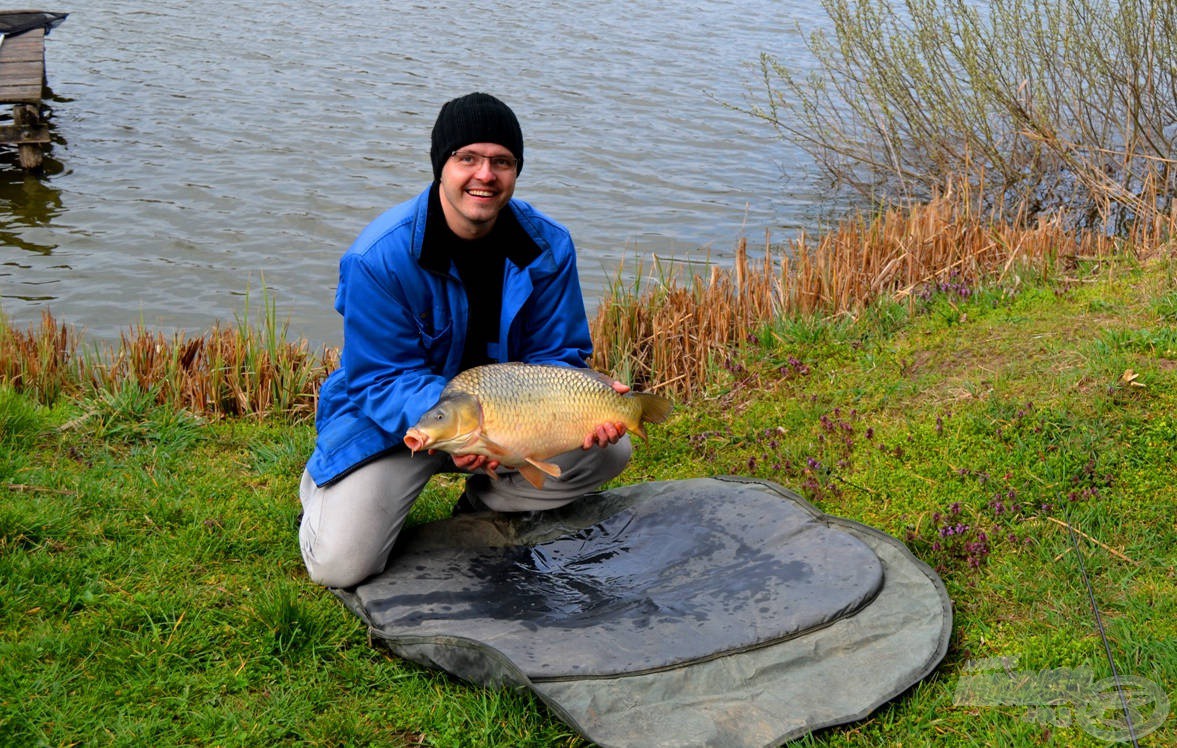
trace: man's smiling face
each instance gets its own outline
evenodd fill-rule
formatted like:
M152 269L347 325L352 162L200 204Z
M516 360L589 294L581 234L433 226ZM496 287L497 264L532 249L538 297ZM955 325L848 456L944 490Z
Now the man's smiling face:
M499 213L513 196L517 175L514 156L506 147L492 143L474 143L462 147L447 159L442 169L440 183L440 201L448 226L459 237L465 239L481 238L490 232ZM509 162L511 168L503 168Z

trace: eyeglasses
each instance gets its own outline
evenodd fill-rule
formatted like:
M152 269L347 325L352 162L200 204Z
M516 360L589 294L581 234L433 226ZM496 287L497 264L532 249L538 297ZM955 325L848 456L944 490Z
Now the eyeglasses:
M492 171L503 173L515 171L518 163L517 159L511 156L487 156L469 151L459 150L452 153L450 158L457 166L464 170L474 170L480 167L484 161L488 161Z

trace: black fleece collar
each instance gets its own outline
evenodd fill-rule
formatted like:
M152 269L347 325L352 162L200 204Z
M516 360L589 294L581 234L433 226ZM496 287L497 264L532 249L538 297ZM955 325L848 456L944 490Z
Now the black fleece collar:
M419 263L425 269L442 274L448 274L455 254L461 251L466 242L458 237L446 223L439 196L440 183L434 182L430 190L426 229L420 256ZM490 234L481 241L489 240L492 246L502 247L506 257L520 268L526 267L538 257L541 251L538 245L523 228L509 204L500 213Z

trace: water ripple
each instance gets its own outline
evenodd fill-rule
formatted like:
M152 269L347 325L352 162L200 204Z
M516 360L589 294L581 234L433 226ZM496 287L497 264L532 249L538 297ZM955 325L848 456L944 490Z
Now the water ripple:
M477 0L458 15L442 6L412 5L395 9L378 0L259 0L244 7L221 0L162 0L145 9L131 0L107 0L101 10L79 9L47 39L47 68L53 94L55 145L47 175L34 181L0 168L0 305L14 323L36 320L45 306L97 339L114 339L130 324L195 331L242 312L242 294L265 281L295 335L337 344L339 324L331 308L339 255L365 223L390 205L417 194L431 177L427 158L432 120L443 100L474 90L488 90L510 103L523 121L528 160L516 193L570 227L580 252L585 295L593 305L624 259L657 255L724 260L742 235L757 241L810 221L817 199L808 162L781 144L767 127L722 105L742 102L758 81L754 64L762 50L800 60L796 21L812 22L810 5L796 0L706 1L682 8L644 0L573 3L563 0L527 5Z

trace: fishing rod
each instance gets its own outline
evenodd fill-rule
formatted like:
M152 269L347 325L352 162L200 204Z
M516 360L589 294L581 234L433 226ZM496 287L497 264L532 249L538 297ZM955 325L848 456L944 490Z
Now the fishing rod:
M1134 748L1140 748L1126 695L1115 661L1093 588L1086 567L1083 555L1079 546L1077 534L1071 520L1068 506L1064 514L1069 535L1079 566L1080 573L1086 589L1093 614L1096 628L1102 642L1111 671L1124 716L1129 737Z

